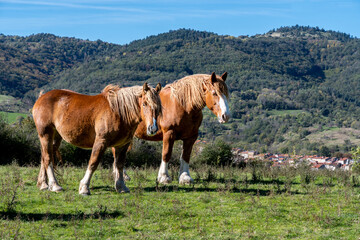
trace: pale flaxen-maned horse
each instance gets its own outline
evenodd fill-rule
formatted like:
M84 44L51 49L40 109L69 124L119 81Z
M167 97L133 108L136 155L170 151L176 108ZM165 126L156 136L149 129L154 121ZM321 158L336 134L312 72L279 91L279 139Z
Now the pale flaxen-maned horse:
M146 83L142 86L138 86L123 88L113 85L109 85L105 87L101 94L92 96L80 94L69 90L53 90L41 95L34 105L32 112L41 144L41 167L37 184L42 190L46 189L57 192L62 190L55 177L53 168L54 160L54 153L58 151L62 139L78 147L92 149L90 160L84 178L80 181L79 194L85 195L89 195L90 191L89 187L91 178L99 163L99 159L107 147L114 147L115 158L114 165L115 189L119 192L130 192L124 183L122 171L125 163L126 151L133 137L135 131L139 123L143 122L146 129L146 135L154 135L158 130L156 119L161 113L161 104L159 96L159 92L161 88L160 84L154 89L150 87Z
M136 129L135 136L142 139L153 141L163 141L162 158L161 165L158 174L158 182L164 184L170 183L171 179L168 173L168 163L171 157L173 145L175 140L183 140L183 147L180 161L179 184L190 184L194 180L190 177L189 164L192 148L198 136L198 131L203 118L202 109L206 106L217 116L220 123L226 123L229 119L230 115L228 103L229 93L225 81L227 77L226 71L221 77L217 76L213 72L211 75L201 74L193 75L185 77L165 86L160 92L160 96L162 104L162 115L158 117L158 123L161 129L154 135L149 137L146 133L146 122L141 122ZM125 170L123 175L127 177Z

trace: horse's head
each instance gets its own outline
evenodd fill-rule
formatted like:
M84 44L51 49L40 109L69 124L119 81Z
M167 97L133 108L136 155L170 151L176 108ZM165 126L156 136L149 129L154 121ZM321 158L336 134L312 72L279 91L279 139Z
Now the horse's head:
M230 117L230 113L228 103L228 98L229 94L227 86L225 82L227 75L226 71L221 77L216 76L214 72L213 72L208 82L204 85L206 106L217 116L220 123L226 123Z
M154 135L158 130L157 122L156 120L160 113L161 115L161 103L159 95L161 88L160 82L155 89L152 88L147 85L147 83L144 83L142 92L142 96L140 100L141 116L142 121L144 121L146 125L147 129L147 134L150 136Z

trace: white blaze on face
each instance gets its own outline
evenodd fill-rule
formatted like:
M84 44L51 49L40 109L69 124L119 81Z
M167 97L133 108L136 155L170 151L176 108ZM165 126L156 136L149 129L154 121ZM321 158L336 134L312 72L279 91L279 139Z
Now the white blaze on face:
M220 123L222 123L226 122L228 118L230 117L230 113L227 99L225 95L222 94L219 96L220 100L219 98L219 103L221 111L221 116L220 114L219 119ZM227 116L226 117L226 121L222 118L223 115Z
M152 126L155 130L157 127L157 123L155 118L153 116L153 124Z
M157 127L157 123L155 118L153 116L152 120L152 124L150 125L148 125L147 130L147 134L150 136L154 135L158 129Z

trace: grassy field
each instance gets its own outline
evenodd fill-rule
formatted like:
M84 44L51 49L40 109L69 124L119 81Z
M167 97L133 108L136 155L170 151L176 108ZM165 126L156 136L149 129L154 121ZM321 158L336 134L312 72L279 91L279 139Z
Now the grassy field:
M4 112L0 111L0 113L1 117L2 117L10 124L15 123L17 121L18 117L24 117L24 118L29 115L28 114L20 113Z
M29 114L19 113L17 112L24 112L24 109L21 108L21 101L11 96L5 95L0 95L0 109L4 111L0 111L0 117L3 117L7 122L11 124L15 122L19 116L25 117Z
M345 143L345 141L348 141L353 144L358 145L360 144L360 130L358 130L351 128L338 128L334 127L332 128L324 128L324 131L321 131L315 132L307 136L310 142L314 142L324 144L328 146L341 145Z
M117 194L114 189L110 169L99 169L93 177L91 186L92 196L78 196L78 184L86 169L68 167L59 169L59 179L65 191L58 193L39 191L36 187L37 167L0 166L0 239L358 239L360 230L360 190L357 184L358 180L343 172L326 172L300 171L289 168L284 170L266 170L259 173L257 181L251 181L251 170L243 170L231 168L218 168L202 167L191 173L196 183L191 186L180 186L174 182L168 186L157 186L156 181L156 169L128 170L132 180L126 184L131 189L131 194ZM172 169L170 174L176 177L176 171Z

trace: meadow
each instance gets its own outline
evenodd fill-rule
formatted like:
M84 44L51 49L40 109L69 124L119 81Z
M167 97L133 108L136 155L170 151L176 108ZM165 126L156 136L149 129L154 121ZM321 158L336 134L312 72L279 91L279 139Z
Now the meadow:
M18 113L6 112L0 111L0 115L7 123L12 124L18 121L19 118L24 118L28 116L28 114L22 113Z
M134 169L127 170L132 180L126 183L132 193L126 194L117 194L114 189L111 169L99 168L93 176L90 196L79 196L78 185L86 169L68 166L58 168L58 178L65 191L58 193L40 191L35 187L39 167L21 167L13 164L0 167L0 239L357 239L360 231L360 196L359 179L348 172L336 171L313 171L304 166L296 169L291 167L281 169L251 166L246 168L198 166L191 172L195 182L192 186L181 186L175 182L166 186L158 185L156 181L157 170L152 168ZM173 179L177 179L177 170L173 166L169 171Z

